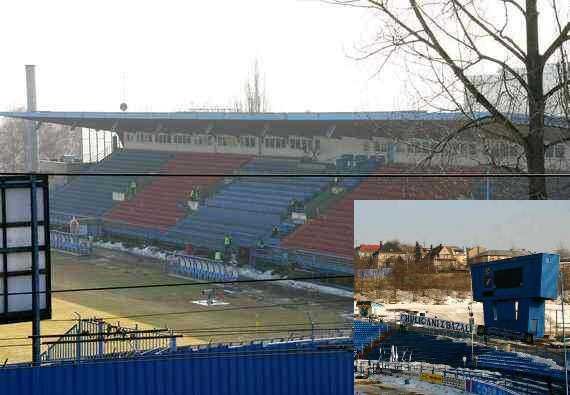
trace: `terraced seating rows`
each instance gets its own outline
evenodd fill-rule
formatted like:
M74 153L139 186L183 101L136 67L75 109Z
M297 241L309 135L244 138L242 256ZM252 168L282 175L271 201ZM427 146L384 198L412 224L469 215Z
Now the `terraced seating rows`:
M273 227L280 224L287 211L290 202L294 199L301 201L310 200L330 182L330 177L250 177L238 177L230 184L223 187L211 198L206 200L205 204L199 208L198 212L180 221L164 235L164 241L189 243L214 249L220 248L223 243L224 235L229 234L233 237L234 245L247 247L255 245L260 238L265 238L270 234ZM296 162L298 166L300 161L256 159L239 170L243 174L257 175L263 172L278 172L274 169L293 171Z
M477 363L478 367L495 370L509 374L519 374L542 378L550 378L556 380L563 380L564 370L545 363L533 359L529 356L524 356L516 353L496 350L494 350L478 356Z
M166 177L157 177L132 199L117 205L104 217L107 222L118 222L140 228L154 229L162 232L174 225L188 213L186 205L188 193L195 187L199 187L203 194L223 178L219 176L200 176L200 174L233 175L234 171L251 159L249 156L239 155L199 153L178 153L160 169L161 173L170 175L179 174L196 174L196 176Z
M448 365L454 367L463 367L463 356L470 360L471 353L471 343L460 341L454 341L450 339L437 336L429 335L411 330L402 332L394 329L387 338L382 343L390 346L394 345L400 349L408 349L412 352L411 360L418 362L425 362ZM474 345L474 351L475 355L479 355L489 350L488 348L478 345ZM366 356L370 359L377 359L379 355L378 349Z
M366 347L371 344L376 340L380 338L382 334L388 331L389 327L385 324L373 322L366 321L354 320L353 325L353 344L356 351L362 351Z
M139 184L145 182L145 177L139 177L119 175L113 176L80 176L58 190L51 195L50 208L52 215L52 223L67 222L72 216L81 217L92 217L99 218L119 202L113 201L113 192L125 192L131 181L136 179ZM157 172L169 160L174 157L172 153L138 150L121 150L115 152L109 157L90 168L88 172L93 174L106 173L138 173Z
M329 254L352 260L354 252L353 240L354 216L354 201L360 200L436 199L445 199L456 198L469 195L472 187L470 180L459 177L447 179L435 178L426 179L414 178L368 178L363 181L343 198L331 206L319 216L310 220L282 241L282 247L299 249ZM376 174L397 174L403 170L401 167L379 168Z

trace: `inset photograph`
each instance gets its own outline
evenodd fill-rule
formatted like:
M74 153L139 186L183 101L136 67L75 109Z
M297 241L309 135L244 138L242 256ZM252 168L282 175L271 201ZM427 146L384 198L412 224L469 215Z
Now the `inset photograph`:
M354 212L355 281L354 308L355 390L361 394L394 393L450 394L461 393L499 393L503 394L564 393L568 377L566 373L567 336L569 331L568 297L570 257L570 203L564 201L355 201Z

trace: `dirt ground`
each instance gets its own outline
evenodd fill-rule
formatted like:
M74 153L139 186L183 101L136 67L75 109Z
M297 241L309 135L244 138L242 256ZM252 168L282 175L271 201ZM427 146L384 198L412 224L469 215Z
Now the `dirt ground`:
M58 293L53 294L53 319L42 321L42 334L60 334L73 325L77 312L83 317L104 318L108 321L128 326L138 325L143 329L158 327L183 331L184 337L178 340L180 345L213 342L244 341L262 338L275 338L289 335L292 329L299 335L310 335L311 319L316 329L321 328L339 327L344 321L343 317L352 312L352 300L308 291L261 283L226 286L217 288L216 292L226 304L218 306L202 306L192 302L203 299L202 290L213 288L205 285ZM113 251L107 251L88 258L81 258L52 252L52 290L150 284L171 284L191 281L163 273L160 262ZM9 363L31 360L31 347L28 339L0 341L0 364L7 359ZM0 325L0 339L16 337L25 338L31 334L31 323ZM145 315L140 317L124 318L124 316ZM21 344L26 346L12 347Z

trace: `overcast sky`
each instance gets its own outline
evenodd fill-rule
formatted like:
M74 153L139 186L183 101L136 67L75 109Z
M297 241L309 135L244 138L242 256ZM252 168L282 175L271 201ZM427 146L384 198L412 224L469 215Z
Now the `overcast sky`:
M0 36L2 40L0 71L0 111L25 105L24 64L37 64L38 107L44 110L94 110L117 111L122 97L122 73L126 73L126 98L131 110L171 111L203 106L228 106L242 91L244 83L256 57L265 76L271 111L326 111L389 110L399 106L397 98L403 76L392 68L385 69L382 75L375 75L376 62L360 62L351 58L359 53L356 49L366 43L367 32L375 30L374 19L368 12L358 9L327 5L320 1L296 0L144 1L126 1L26 0L28 1L0 1Z
M327 4L318 0L220 0L216 1L140 0L106 0L88 1L66 0L36 0L14 1L0 1L0 36L2 40L0 70L0 111L23 106L25 102L24 64L37 64L39 110L56 110L117 111L123 98L128 102L130 111L172 111L204 106L230 106L243 90L243 85L255 59L259 60L266 82L271 111L385 111L397 109L413 109L415 92L403 65L394 58L377 74L382 59L375 57L365 61L354 60L372 43L381 22L371 10ZM541 23L542 45L550 40L554 23Z
M356 201L355 206L355 245L397 239L410 243L417 242L436 245L440 243L461 246L481 245L491 249L525 248L534 251L550 251L562 245L570 249L570 201Z
M134 111L172 111L204 106L230 106L242 92L243 85L255 59L259 60L266 82L271 111L360 111L410 109L414 101L409 99L412 89L402 66L390 63L378 74L379 57L364 61L354 60L371 43L380 21L371 10L331 5L319 0L221 0L217 1L137 0L107 0L87 1L65 0L27 0L23 1L0 1L0 36L2 40L0 71L0 111L23 106L25 102L24 64L37 64L39 110L56 110L115 111L124 97Z

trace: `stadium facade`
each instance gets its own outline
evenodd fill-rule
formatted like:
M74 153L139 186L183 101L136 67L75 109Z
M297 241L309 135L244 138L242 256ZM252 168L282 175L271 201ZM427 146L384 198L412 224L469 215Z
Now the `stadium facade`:
M424 159L437 143L449 136L469 121L462 115L455 113L433 113L418 111L400 112L330 113L253 113L205 112L138 113L132 112L19 112L0 113L1 116L115 132L125 148L183 152L227 153L275 157L304 158L332 163L344 154L386 157L387 162L414 165ZM520 147L503 139L480 139L475 131L471 133L463 133L451 141L447 150L435 156L432 164L448 166L478 166L489 161L489 156L502 164L515 164L521 155ZM570 154L563 143L553 147L546 152L546 167L550 170L567 170L570 166ZM559 138L559 129L569 127L562 118L551 117L546 120L546 141L551 142ZM528 120L528 116L515 114L510 117L514 123L524 127ZM474 118L485 117L486 113L475 113Z

